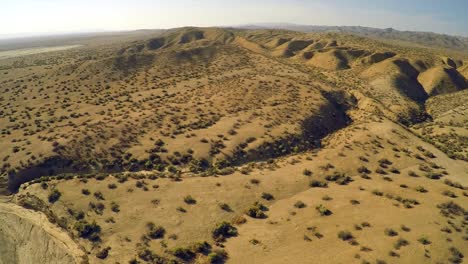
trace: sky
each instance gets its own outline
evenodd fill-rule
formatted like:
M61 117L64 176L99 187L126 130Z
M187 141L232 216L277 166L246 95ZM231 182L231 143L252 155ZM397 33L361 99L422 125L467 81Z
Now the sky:
M224 26L260 23L288 23L308 25L355 26L365 26L381 28L391 27L401 30L428 31L450 34L468 36L468 0L301 0L239 0L235 1L219 0L171 0L167 1L157 0L0 0L0 36L32 35L80 32L109 31L176 27L187 26Z

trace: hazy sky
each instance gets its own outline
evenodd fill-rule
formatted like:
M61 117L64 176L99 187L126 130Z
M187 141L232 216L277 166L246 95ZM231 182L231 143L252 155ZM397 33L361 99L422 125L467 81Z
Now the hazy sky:
M468 0L308 0L240 0L234 1L216 0L172 0L168 1L156 0L0 0L0 34L78 32L112 30L124 30L148 28L167 28L185 26L210 26L233 25L270 22L283 22L314 25L357 25L384 28L389 27L404 30L430 31L468 36Z

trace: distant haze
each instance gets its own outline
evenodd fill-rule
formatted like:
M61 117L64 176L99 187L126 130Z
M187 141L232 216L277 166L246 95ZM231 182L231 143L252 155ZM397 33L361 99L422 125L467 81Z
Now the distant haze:
M317 0L313 1L299 0L266 0L248 1L244 0L228 1L202 0L198 1L178 0L166 1L156 0L39 0L1 0L0 5L0 38L8 38L28 35L125 30L152 28L169 28L185 26L219 26L262 23L289 23L313 25L336 25L365 26L381 28L392 27L401 30L424 31L468 36L468 17L465 13L468 8L468 1L462 0L386 0Z

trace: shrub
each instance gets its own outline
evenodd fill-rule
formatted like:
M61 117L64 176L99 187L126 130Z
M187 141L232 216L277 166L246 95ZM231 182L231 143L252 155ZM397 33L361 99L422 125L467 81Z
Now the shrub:
M459 183L457 182L452 182L451 180L447 179L444 180L444 184L445 184L452 187L460 189L463 189L461 190L465 189L465 187Z
M254 205L249 208L246 212L247 215L253 218L255 218L262 219L267 217L267 215L263 212L268 210L268 208L267 207L260 203L256 202Z
M61 198L61 193L56 189L55 189L51 191L48 196L48 200L50 203L54 203L59 200L60 196Z
M332 212L324 206L321 204L315 207L315 208L319 213L322 216L328 216L332 214Z
M146 224L147 230L147 235L152 239L159 239L164 237L165 233L166 232L164 228L160 226L158 226L151 222L150 222Z
M378 190L373 190L372 193L373 194L377 196L383 196L383 192L382 192Z
M269 201L274 199L274 196L272 194L268 193L264 193L266 192L262 193L261 197L264 199Z
M452 263L462 263L463 261L464 256L458 249L454 247L450 247L449 250L449 251L451 255L448 260Z
M192 243L191 250L194 252L198 253L202 253L204 254L210 251L211 247L211 246L208 242L204 241L202 242L197 242L193 244Z
M301 209L301 208L305 208L306 206L306 204L305 203L301 201L297 201L294 205L294 207Z
M101 231L101 227L95 222L89 223L85 220L82 220L75 223L74 228L77 232L79 237L81 237L87 239L91 241L98 241L100 240L99 235Z
M437 207L442 210L440 211L442 215L446 216L455 215L459 216L462 215L466 215L467 213L464 208L452 201L450 201L445 203L439 204Z
M328 181L332 181L337 183L341 185L347 185L348 183L353 181L351 177L345 175L345 174L337 172L335 172L331 175L328 175L324 178Z
M398 250L399 249L404 246L410 245L409 244L409 243L406 239L402 238L399 238L394 244L394 248Z
M351 232L347 231L339 231L338 235L338 239L339 238L344 241L348 241L354 238L354 237Z
M91 192L87 189L82 189L82 191L81 191L83 195L89 195L90 193Z
M422 186L418 186L414 189L419 192L424 193L428 192L427 189L426 189Z
M113 202L111 202L111 210L116 213L118 213L120 211L120 207L117 203Z
M191 249L179 247L174 249L173 249L171 253L175 256L183 260L188 261L194 258L195 256L195 254Z
M217 225L212 232L212 235L215 240L227 238L238 235L237 234L237 228L231 225L230 223L226 222L222 222Z
M101 200L105 200L103 195L102 192L98 191L99 192L95 192L94 195L96 199Z
M107 247L99 251L96 255L97 258L102 259L106 259L108 256L109 252L111 248L112 247Z
M250 181L251 183L256 185L260 184L260 180L256 179L251 179Z
M368 222L363 222L361 223L362 227L371 227L371 224Z
M48 184L46 182L42 182L40 185L43 190L46 190L48 188Z
M388 236L397 236L398 234L399 233L391 228L386 228L384 231L384 233Z
M219 203L218 206L223 210L228 212L232 212L232 210L228 204L226 203Z
M369 174L371 172L367 167L363 166L362 166L357 169L358 173L365 174Z
M382 165L383 164L388 165L392 165L392 162L389 160L385 158L381 159L377 162L380 162L378 163Z
M188 195L184 197L184 202L187 204L191 205L196 204L196 200L190 195Z
M95 212L96 214L101 215L102 215L105 208L105 205L104 204L100 202L94 203L95 202L90 202L89 204L89 208Z
M303 175L307 176L311 176L312 175L312 171L308 169L304 169L303 171Z
M315 187L320 188L327 188L328 186L327 182L316 180L312 180L309 185L311 186L309 187L317 188Z
M409 232L412 230L410 228L404 225L401 225L401 230L406 231L404 232Z
M220 263L226 260L228 256L228 255L226 251L221 249L216 249L218 250L215 250L209 254L208 253L208 257L209 263L215 264L216 263Z
M418 242L419 242L424 245L428 245L432 243L431 242L427 237L424 236L420 238L419 237Z
M447 196L452 198L456 198L457 196L455 193L449 190L446 190L442 192L442 195Z
M441 178L442 176L442 174L438 172L427 172L425 175L426 178L437 180Z

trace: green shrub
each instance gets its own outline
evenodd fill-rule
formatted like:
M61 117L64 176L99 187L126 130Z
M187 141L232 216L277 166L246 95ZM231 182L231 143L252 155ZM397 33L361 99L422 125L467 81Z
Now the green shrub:
M319 213L322 216L328 216L332 214L332 212L324 206L321 204L315 207L315 208Z
M256 202L255 204L248 209L247 208L246 214L251 217L260 219L267 218L267 215L263 212L268 210L268 208L262 204L258 202Z
M228 255L226 251L221 249L218 249L208 254L208 257L209 263L213 264L217 263L221 263L225 261L227 259Z
M208 242L204 241L202 242L197 242L195 243L190 247L193 252L206 254L207 253L211 250L211 246Z
M87 239L91 241L99 241L100 239L99 235L101 231L101 227L95 222L89 223L85 220L82 220L75 223L74 228L77 232L79 237L81 237Z
M180 247L173 249L171 253L175 256L183 260L188 261L194 258L195 256L195 254L191 249Z
M219 240L217 239L222 239L234 236L238 235L237 234L237 228L231 225L230 223L226 222L222 222L217 225L212 232L212 235L214 239Z

